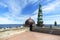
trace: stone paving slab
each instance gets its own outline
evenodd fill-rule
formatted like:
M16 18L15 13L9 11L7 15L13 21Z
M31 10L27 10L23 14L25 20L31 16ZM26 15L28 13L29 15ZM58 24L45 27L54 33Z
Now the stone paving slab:
M4 40L60 40L60 36L56 35L48 34L35 32L24 32L24 33L13 36L13 37L1 39Z

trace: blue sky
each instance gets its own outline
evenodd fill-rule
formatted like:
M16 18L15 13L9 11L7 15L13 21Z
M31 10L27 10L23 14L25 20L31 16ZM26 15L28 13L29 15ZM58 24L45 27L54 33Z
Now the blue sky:
M0 24L23 24L26 20L27 19L30 17L35 20L36 24L37 22L38 9L40 0L0 0ZM41 0L42 2L42 8L43 18L44 24L54 24L54 21L57 21L58 24L60 24L60 0Z

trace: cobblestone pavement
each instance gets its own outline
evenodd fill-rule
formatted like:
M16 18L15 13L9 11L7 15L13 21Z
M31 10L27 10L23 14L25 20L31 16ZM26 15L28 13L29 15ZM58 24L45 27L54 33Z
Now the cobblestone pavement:
M60 40L60 36L56 35L48 34L36 32L24 32L24 33L13 36L13 37L1 39L4 40Z

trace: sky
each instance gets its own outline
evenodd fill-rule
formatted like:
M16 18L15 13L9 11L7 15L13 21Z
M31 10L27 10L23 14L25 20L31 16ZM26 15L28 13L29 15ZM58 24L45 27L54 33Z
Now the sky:
M54 23L56 20L59 25L60 23L60 0L0 0L0 24L24 24L26 20L30 17L35 21L36 24L37 22L37 16L38 18L37 14L38 16L39 5L40 1L42 4L42 8L43 18L44 24L54 24Z

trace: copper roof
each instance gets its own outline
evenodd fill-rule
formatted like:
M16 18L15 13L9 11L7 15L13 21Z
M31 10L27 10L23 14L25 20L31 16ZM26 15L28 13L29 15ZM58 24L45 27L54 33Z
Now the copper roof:
M35 24L35 21L32 19L30 18L26 20L25 25Z

